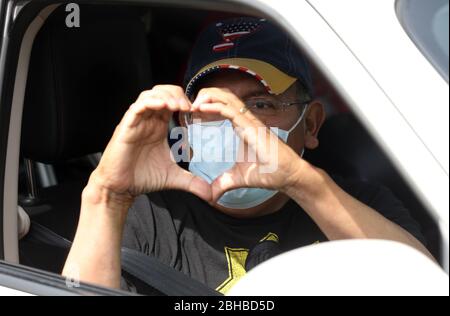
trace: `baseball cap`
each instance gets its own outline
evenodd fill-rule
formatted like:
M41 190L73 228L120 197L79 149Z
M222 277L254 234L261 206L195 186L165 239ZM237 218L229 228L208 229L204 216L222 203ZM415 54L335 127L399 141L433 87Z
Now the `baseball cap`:
M294 83L299 80L310 94L313 93L311 76L308 64L305 58L287 34L265 19L250 17L242 17L229 19L212 24L201 33L193 49L188 65L184 80L186 95L190 97L194 93L196 84L207 75L223 69L232 69L242 71L253 76L263 84L269 93L277 95L283 93Z

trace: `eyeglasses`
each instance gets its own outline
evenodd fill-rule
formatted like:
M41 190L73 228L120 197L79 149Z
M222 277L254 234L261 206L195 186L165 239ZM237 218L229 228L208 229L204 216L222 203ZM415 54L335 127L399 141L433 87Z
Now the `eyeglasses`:
M244 101L246 108L254 115L262 120L273 117L278 117L282 114L291 110L293 106L300 105L306 106L310 101L302 102L299 101L295 102L276 102L278 101L262 98L253 98L248 100Z
M311 101L279 102L277 100L266 98L255 98L255 97L243 101L245 108L268 127L276 127L284 129L288 129L303 113L305 111L306 107ZM204 114L200 113L186 113L186 120L187 124L191 124L195 121L205 123L223 120L223 118L217 115ZM301 106L298 111L295 111L295 106Z

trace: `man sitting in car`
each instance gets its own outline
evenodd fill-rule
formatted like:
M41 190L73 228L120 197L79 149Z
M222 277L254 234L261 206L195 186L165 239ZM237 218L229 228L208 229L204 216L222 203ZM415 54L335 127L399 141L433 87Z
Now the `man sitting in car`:
M391 240L406 244L430 256L424 245L420 229L404 207L387 189L362 182L348 181L330 175L302 159L304 150L313 150L319 146L318 133L325 119L324 107L315 100L307 62L290 38L265 19L235 18L211 25L201 34L193 51L187 72L185 89L170 85L161 85L143 92L123 117L82 194L82 206L77 233L65 267L65 276L75 267L82 281L117 288L121 286L121 246L132 248L151 256L224 294L251 268L274 255L300 247L326 241L363 238ZM167 132L174 113L178 113L179 123L187 129L188 150L192 159L185 170L174 160L168 141ZM227 149L232 159L217 161L203 156L219 154ZM255 154L255 160L237 158L244 148ZM214 127L218 133L209 133L207 143L201 133ZM276 147L263 146L275 138ZM234 129L232 137L225 137L226 131ZM260 128L267 142L261 142Z

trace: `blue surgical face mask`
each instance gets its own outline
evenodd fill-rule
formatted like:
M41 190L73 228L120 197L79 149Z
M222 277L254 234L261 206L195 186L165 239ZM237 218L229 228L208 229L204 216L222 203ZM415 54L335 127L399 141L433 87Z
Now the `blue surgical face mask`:
M188 125L188 136L190 145L193 151L193 155L189 167L190 172L204 179L210 184L218 177L233 167L237 159L240 142L239 136L234 132L232 124L229 120L218 121L205 123L196 123ZM218 204L226 208L239 209L246 209L254 207L265 202L277 194L278 191L256 188L241 188L226 192L218 201ZM274 128L270 128L282 141L286 143L291 132L299 125L303 118L306 111L305 109L299 119L290 130L286 130Z

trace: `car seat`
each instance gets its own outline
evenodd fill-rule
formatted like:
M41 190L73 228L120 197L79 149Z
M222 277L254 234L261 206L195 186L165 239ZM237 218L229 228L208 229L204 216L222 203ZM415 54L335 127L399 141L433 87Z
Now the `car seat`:
M151 87L150 58L144 24L139 20L138 10L103 6L99 7L85 5L80 7L81 23L80 28L68 28L65 24L66 13L63 7L58 8L47 20L38 34L33 45L26 91L22 125L21 154L28 168L28 181L33 188L32 192L28 191L19 203L30 216L32 220L71 240L74 236L79 215L82 189L86 184L93 168L79 163L80 159L86 155L103 151L115 128L128 108L142 91ZM20 243L20 259L22 263L60 273L65 256L51 256L55 249L30 244L25 236ZM32 175L36 162L48 164L67 171L64 177L57 177L57 184L49 187L41 187Z

